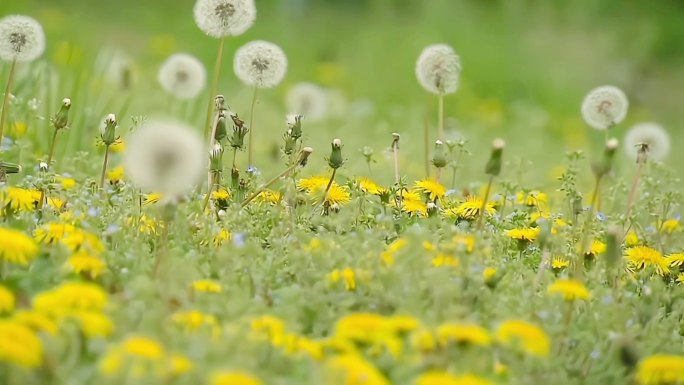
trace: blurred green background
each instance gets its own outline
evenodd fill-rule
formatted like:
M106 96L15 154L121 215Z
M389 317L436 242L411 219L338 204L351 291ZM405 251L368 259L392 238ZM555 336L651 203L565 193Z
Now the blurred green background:
M260 140L258 149L266 164L276 164L270 155L284 128L284 98L290 86L305 80L341 90L347 101L365 112L306 126L308 142L322 159L332 138L338 136L344 140L349 174L361 173L367 168L357 150L366 145L374 149L382 171L389 162L384 151L394 130L402 135L405 170L413 177L421 177L422 126L426 116L432 126L436 125L436 99L418 87L414 73L415 60L424 46L442 41L453 46L463 61L462 84L457 94L446 97L447 128L457 130L471 142L472 157L467 160L463 177L479 176L492 138L500 135L508 141L509 160L519 157L539 167L522 167L531 181L542 183L561 161L563 151L579 148L598 150L604 135L590 129L582 122L579 109L584 94L597 85L614 84L626 91L631 103L628 119L614 130L619 139L634 122L659 121L672 134L674 149L684 144L681 132L684 82L684 1L569 0L565 1L439 0L256 0L258 12L256 24L242 36L228 39L220 87L232 109L247 117L251 91L240 84L232 72L232 52L247 41L260 39L272 41L284 48L289 58L288 74L282 86L261 93L255 124ZM83 127L95 126L101 116L126 104L128 115L177 114L197 126L202 122L206 96L188 107L169 101L156 84L156 69L167 56L180 50L198 56L211 72L218 42L201 34L192 17L193 0L129 0L107 1L63 0L2 0L0 14L23 13L43 22L48 38L48 50L41 60L54 64L59 78L52 92L55 99L71 94L75 108L83 108ZM136 64L138 82L124 99L115 89L83 91L91 81L97 52L110 47L125 49ZM61 151L65 153L84 146L86 142L72 136ZM675 150L666 161L678 170L684 157ZM392 179L389 168L376 177L385 183ZM321 161L312 171L323 172L325 164ZM625 159L623 170L631 167Z

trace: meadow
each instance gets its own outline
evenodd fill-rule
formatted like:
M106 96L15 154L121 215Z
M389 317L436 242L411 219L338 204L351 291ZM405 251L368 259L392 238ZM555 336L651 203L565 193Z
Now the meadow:
M684 228L681 223L681 91L684 87L684 43L679 35L684 8L675 2L569 1L537 3L529 1L237 0L83 2L76 0L10 0L0 3L0 215L0 384L206 384L210 385L309 384L380 385L597 384L684 385L684 291Z

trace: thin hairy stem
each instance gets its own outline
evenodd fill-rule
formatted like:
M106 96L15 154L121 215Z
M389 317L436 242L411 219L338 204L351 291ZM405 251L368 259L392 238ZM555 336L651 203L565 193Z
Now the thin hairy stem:
M101 189L103 189L104 185L106 170L107 170L109 154L110 146L106 144L102 169L100 178L99 187Z
M250 119L248 129L249 127L248 150L248 167L253 166L253 136L254 128L253 124L254 118L254 113L257 97L258 87L255 86L252 99L250 111Z
M214 99L217 92L223 55L224 46L224 42L225 38L221 38L219 42L219 46L215 65L209 94L209 98L206 117L204 127L204 138L208 137L211 127L211 123L212 113L214 105Z
M487 185L483 199L482 205L478 214L477 227L477 229L481 229L483 221L483 219L486 213L485 212L488 201L489 196L493 182L495 176L491 175L488 181Z
M438 139L442 141L444 141L444 94L440 93L438 97Z
M8 79L4 93L2 105L2 109L0 113L0 143L2 142L4 131L5 121L6 121L9 97L12 87L13 83L15 70L16 66L16 59L11 62Z

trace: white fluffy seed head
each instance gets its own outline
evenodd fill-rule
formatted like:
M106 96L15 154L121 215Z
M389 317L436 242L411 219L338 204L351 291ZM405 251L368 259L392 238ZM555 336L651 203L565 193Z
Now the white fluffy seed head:
M419 56L416 63L416 74L418 81L423 88L432 93L437 94L450 94L455 92L458 88L461 69L462 68L460 58L450 46L445 44L435 44L425 48Z
M220 38L228 36L237 36L242 34L253 25L256 17L256 9L254 0L198 0L195 5L193 11L195 22L202 31L209 36L216 38Z
M630 158L634 160L638 160L640 148L646 145L647 149L646 156L650 159L661 160L669 153L670 147L670 138L666 130L657 123L648 122L634 125L626 134L624 140L625 151Z
M629 105L628 100L624 92L620 89L614 86L600 86L590 91L584 99L581 107L581 111L583 118L588 125L598 130L604 130L623 121L627 114Z
M325 118L328 113L328 107L327 94L323 88L313 83L302 82L297 84L290 88L286 96L286 101L287 109L302 115L310 122L319 121Z
M16 15L11 15L0 19L0 59L7 61L29 62L38 58L45 51L45 36L41 25L34 19L28 16Z
M182 194L198 180L204 169L205 152L202 140L191 128L183 124L173 122L153 120L147 122L135 131L127 143L127 148L124 161L124 166L133 183L146 192L157 192L171 199Z
M265 41L252 41L239 48L235 53L234 62L234 71L237 77L246 85L261 88L272 88L279 84L283 79L287 70L287 57L280 47L272 43Z
M158 73L158 80L164 90L169 93L180 99L191 99L197 97L205 86L206 80L206 73L204 65L198 59L191 55L183 53L178 53L172 55L162 64Z

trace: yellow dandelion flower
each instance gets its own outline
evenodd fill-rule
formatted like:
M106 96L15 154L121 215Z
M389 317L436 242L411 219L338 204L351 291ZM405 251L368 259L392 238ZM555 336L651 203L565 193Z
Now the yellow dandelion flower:
M422 242L422 244L423 248L427 251L434 251L435 249L435 245L430 242L426 240Z
M334 283L339 282L341 279L345 285L345 289L348 291L354 291L356 288L356 283L355 272L350 268L346 268L341 271L337 269L330 273L329 280Z
M262 385L262 382L257 378L248 373L237 371L221 371L212 373L209 379L209 385Z
M216 293L222 293L223 289L222 285L218 282L212 280L206 279L196 280L196 281L192 282L192 288L195 292Z
M70 257L67 261L65 267L70 270L78 274L84 274L92 278L98 277L104 270L106 266L104 262L98 258L84 252L77 252Z
M35 241L23 233L16 230L0 227L0 261L5 261L22 266L26 266L29 262L35 258L38 253L39 249Z
M671 385L684 383L684 357L675 355L657 354L645 358L639 362L635 378L638 384L643 385Z
M447 209L445 212L447 216L465 220L473 220L479 217L482 210L483 203L483 199L473 195L467 197L465 201L455 208ZM496 211L494 207L496 203L492 202L487 202L484 212L488 215L492 215Z
M175 377L187 373L191 371L193 367L193 363L186 357L180 354L173 354L169 357L168 370L168 374L173 377Z
M24 325L37 332L43 332L52 335L56 335L58 328L57 324L53 319L42 313L34 310L18 310L12 315L12 320Z
M9 130L7 131L7 135L12 137L16 139L17 138L22 138L25 134L27 129L27 125L25 122L21 121L17 121L13 124L9 126Z
M394 258L396 253L408 245L408 241L404 238L398 238L387 246L384 252L382 252L381 257L382 260L386 266L392 266L394 262Z
M318 361L322 360L324 357L324 351L322 342L312 340L308 338L302 336L298 336L296 340L295 347L295 351L298 353L302 353L308 356L312 359Z
M266 190L262 192L255 198L260 202L275 205L277 204L281 201L282 197L280 193L276 191L270 190Z
M447 323L440 325L437 329L437 338L441 345L446 346L452 343L467 344L481 346L485 347L491 345L491 338L489 332L481 326L467 323Z
M512 239L520 241L531 242L535 240L538 236L540 232L540 228L535 227L533 228L513 229L505 231L505 235Z
M563 296L565 300L570 301L578 299L582 300L590 298L590 294L586 287L580 282L575 280L569 279L558 279L553 283L549 286L547 292L553 295L559 295Z
M163 197L160 193L149 193L151 194L146 194L144 197L143 205L148 205L156 203Z
M114 325L110 318L100 312L94 311L77 311L69 313L66 317L76 320L79 324L82 332L88 338L107 337L111 335L114 329Z
M87 282L66 282L53 289L40 293L33 298L33 308L41 313L58 315L70 312L75 310L88 311L102 311L108 302L108 297L106 291L96 284Z
M451 247L454 248L464 247L465 251L469 253L473 251L475 242L475 237L469 234L463 235L465 234L460 234L453 237L451 243Z
M625 250L625 254L624 258L626 259L630 268L635 269L644 269L651 266L655 269L656 273L661 276L668 275L670 272L668 259L664 257L659 251L649 247L643 246L636 246Z
M0 319L0 361L27 368L35 368L40 366L42 362L43 350L42 344L36 333L26 326L13 320L6 320Z
M285 334L285 324L283 320L269 315L264 315L264 316L251 320L251 329L254 336L258 339L265 339L275 346L279 346L283 343Z
M191 311L177 312L172 316L172 320L176 323L184 327L187 332L194 332L205 326L212 330L212 335L217 336L220 332L218 321L215 316L203 313L197 310L189 310Z
M593 258L604 253L605 253L607 247L606 244L598 240L593 240L588 251L584 253L585 257L589 257ZM578 251L580 247L581 249L581 245L578 245Z
M116 184L122 181L123 179L124 174L124 170L123 166L120 165L107 171L107 178L111 184Z
M59 176L55 179L61 184L62 189L67 190L72 189L76 184L76 183L75 179L68 177Z
M121 346L123 352L130 356L153 360L159 360L163 358L164 354L164 348L155 340L147 337L139 336L131 336L126 339Z
M226 202L230 199L231 196L228 190L224 188L220 188L214 191L213 190L211 197L213 201Z
M33 191L21 188L12 187L8 187L1 191L0 192L0 206L15 212L26 211L33 211L37 206L38 200L37 200Z
M325 204L329 206L340 206L350 202L351 198L350 192L346 186L340 186L333 182L325 198Z
M388 191L386 189L378 185L373 181L368 178L362 177L356 178L356 182L360 189L365 192L372 195L380 195Z
M346 385L390 385L390 383L378 369L358 355L354 354L346 354L333 357L326 362L326 367L329 378L343 379L342 382Z
M497 272L497 271L495 268L491 267L487 267L483 270L482 275L485 282L490 280L496 276Z
M126 147L125 142L121 139L120 138L116 140L110 145L110 151L115 154L123 153L125 151Z
M684 252L679 252L681 253L674 253L667 256L666 258L668 262L670 267L682 267L684 264Z
M552 269L559 271L569 266L570 265L570 261L564 257L556 256L552 259L551 265Z
M528 354L535 356L543 357L548 356L550 348L550 342L548 337L544 331L536 325L520 320L507 320L500 325L496 333L496 337L498 342L505 346L509 346L518 347Z
M213 240L213 245L217 247L223 244L223 242L230 239L231 237L231 233L227 230L223 228L222 228L214 235Z
M334 330L335 336L349 340L361 342L374 342L392 332L386 318L378 314L370 313L353 313L343 317L337 321Z
M635 230L630 230L625 237L624 242L625 246L630 247L636 246L639 244L639 240Z
M460 264L460 262L456 257L448 255L442 254L438 255L432 259L432 266L437 267L445 266L448 267L458 267Z
M420 216L427 216L427 206L426 204L418 193L413 191L402 191L398 196L397 200L394 201L394 205L400 207L403 211L413 215Z
M49 244L56 243L62 240L69 234L75 231L75 227L72 225L64 223L48 223L34 230L34 237L37 241L42 243Z
M661 231L670 234L680 229L680 224L679 220L675 219L668 219L663 222L661 226Z
M85 230L77 229L74 232L68 233L64 239L60 242L65 245L69 250L75 253L79 251L84 251L94 255L98 255L105 251L105 247L104 245L98 236Z
M144 214L139 217L135 217L131 216L126 219L126 225L133 227L137 227L138 231L142 234L153 235L157 234L158 227L162 226L161 222L159 224L153 219Z
M14 310L15 306L15 298L13 292L1 284L0 285L0 314L5 313L10 313Z
M491 382L474 375L468 374L459 376L455 376L445 372L433 371L421 374L414 381L414 385L492 385Z
M679 284L684 284L684 273L679 273L677 277L676 282Z
M386 321L388 329L392 330L398 333L403 333L410 332L419 328L421 325L420 321L413 317L408 315L394 315L387 318Z
M297 183L297 188L302 191L309 193L313 191L320 190L324 190L329 182L329 178L324 176L312 176L314 177L304 178L300 179Z
M427 329L422 328L413 332L410 337L410 344L413 349L425 353L434 351L437 345L436 339L434 335L431 331Z
M428 179L424 179L416 182L414 186L414 190L428 195L430 201L434 201L437 199L442 199L446 192L446 188L438 182L434 180Z
M516 198L517 204L526 206L531 207L541 207L547 203L547 194L537 191L532 191L525 193L521 191L517 193Z

